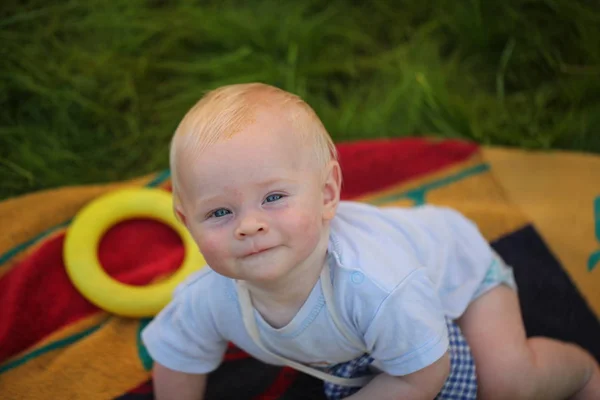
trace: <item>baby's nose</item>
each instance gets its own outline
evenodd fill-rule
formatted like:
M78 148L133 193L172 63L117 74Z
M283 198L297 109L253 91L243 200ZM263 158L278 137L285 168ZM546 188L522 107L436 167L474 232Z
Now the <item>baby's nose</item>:
M235 231L235 236L239 239L250 236L260 233L266 233L268 230L268 224L264 220L256 218L256 216L249 216L242 219Z

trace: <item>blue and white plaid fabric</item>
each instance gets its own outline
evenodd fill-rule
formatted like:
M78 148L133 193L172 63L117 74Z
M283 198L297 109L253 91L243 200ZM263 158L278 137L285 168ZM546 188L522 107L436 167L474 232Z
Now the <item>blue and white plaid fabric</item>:
M356 359L335 365L327 369L327 372L333 375L346 378L354 378L369 375L371 372L368 366L373 362L373 358L366 354ZM326 397L330 400L335 400L342 399L356 392L361 388L357 387L351 387L338 385L325 381L324 384L324 390Z
M451 368L450 373L442 389L436 398L438 400L461 400L476 399L477 395L477 381L475 363L470 348L457 324L446 318L449 336L449 351L451 363Z
M457 324L446 318L449 336L449 351L451 363L451 371L442 389L435 400L465 400L476 399L477 391L477 384L475 364L469 347ZM367 375L371 373L369 366L374 360L367 354L345 363L337 364L326 371L337 376L348 378L353 378ZM340 386L325 381L324 386L325 394L329 400L335 400L342 399L356 392L360 388Z

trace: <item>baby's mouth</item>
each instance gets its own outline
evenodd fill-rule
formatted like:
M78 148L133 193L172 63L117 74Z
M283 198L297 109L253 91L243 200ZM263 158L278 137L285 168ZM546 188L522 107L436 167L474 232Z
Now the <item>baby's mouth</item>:
M265 253L271 250L277 246L273 246L275 247L270 247L260 248L253 250L246 254L245 257L248 257L257 255Z

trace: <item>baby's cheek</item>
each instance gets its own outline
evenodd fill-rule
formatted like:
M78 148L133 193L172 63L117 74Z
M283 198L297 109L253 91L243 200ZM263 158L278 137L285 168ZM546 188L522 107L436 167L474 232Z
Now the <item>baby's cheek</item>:
M209 265L215 264L214 261L219 259L223 257L225 251L223 245L225 241L221 239L216 235L202 235L197 241L199 247L202 254Z
M318 219L313 215L305 213L306 214L300 214L298 218L298 224L301 230L315 230L318 226Z
M320 230L321 226L319 218L312 214L306 213L301 213L297 215L295 223L297 232L301 233L301 236L308 242L314 242L319 240L320 234Z

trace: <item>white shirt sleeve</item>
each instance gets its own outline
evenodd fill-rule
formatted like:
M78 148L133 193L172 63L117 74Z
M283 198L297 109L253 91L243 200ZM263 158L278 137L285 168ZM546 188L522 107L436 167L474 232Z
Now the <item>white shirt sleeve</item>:
M366 345L371 351L371 355L388 375L398 376L413 373L430 365L443 356L448 349L449 342L443 309L434 287L423 268L419 268L414 271L395 287L382 303L370 324L365 334Z
M155 318L142 332L142 340L153 360L170 369L182 372L204 374L215 370L221 362L226 350L227 342L219 333L210 309L210 298L202 293L209 293L208 288L201 290L208 282L205 276L188 285L183 284L176 292L174 298Z

